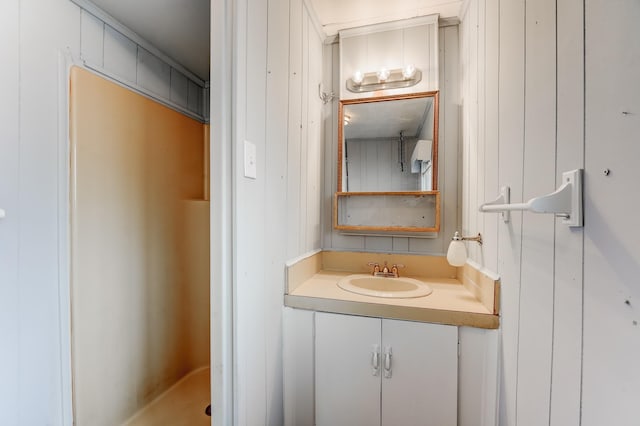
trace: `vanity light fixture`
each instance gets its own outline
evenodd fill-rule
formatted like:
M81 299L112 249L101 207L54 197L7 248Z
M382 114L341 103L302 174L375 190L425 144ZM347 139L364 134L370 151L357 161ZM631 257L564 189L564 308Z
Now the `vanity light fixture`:
M389 89L405 88L414 86L422 80L422 72L413 65L408 65L402 68L392 69L382 68L376 72L372 72L364 73L358 70L346 81L346 86L348 90L354 93L359 93L366 92Z
M416 69L414 65L410 64L408 65L406 65L402 70L403 77L406 79L410 79L411 78L415 75L416 71Z
M344 124L345 126L349 124L351 120L351 116L346 114L344 114Z
M378 79L380 82L384 82L388 79L390 75L390 71L384 67L377 71L376 75Z
M364 78L364 73L363 73L359 70L356 70L351 78L353 82L357 85L361 84L363 82Z
M482 237L480 233L474 237L462 237L459 232L456 231L449 246L447 254L447 260L450 265L457 267L462 266L466 263L467 257L467 253L465 245L462 241L475 241L482 245Z

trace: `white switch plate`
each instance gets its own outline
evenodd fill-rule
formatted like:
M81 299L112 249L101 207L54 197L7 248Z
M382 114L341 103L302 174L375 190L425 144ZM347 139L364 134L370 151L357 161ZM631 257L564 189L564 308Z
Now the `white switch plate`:
M256 149L256 145L248 141L244 141L244 176L248 178L257 179L257 166Z

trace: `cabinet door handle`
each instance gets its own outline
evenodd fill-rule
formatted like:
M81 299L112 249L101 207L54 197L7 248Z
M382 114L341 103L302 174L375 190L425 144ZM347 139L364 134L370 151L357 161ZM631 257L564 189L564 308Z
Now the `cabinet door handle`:
M380 350L379 345L373 345L373 348L371 353L371 357L372 375L374 376L378 376L380 371Z
M387 378L391 378L392 376L392 348L389 346L385 348L384 370L384 377Z

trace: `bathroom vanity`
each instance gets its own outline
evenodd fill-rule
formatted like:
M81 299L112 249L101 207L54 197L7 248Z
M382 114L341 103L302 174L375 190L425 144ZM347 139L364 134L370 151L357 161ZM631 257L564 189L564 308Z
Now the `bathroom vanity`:
M414 425L418 424L457 425L459 392L458 385L461 366L459 359L459 331L471 327L479 329L498 329L499 281L469 264L459 268L450 267L444 258L436 256L321 251L289 263L287 270L287 291L285 295L284 331L285 419L288 425L378 425ZM367 273L375 280L400 280L408 276L431 288L432 292L422 297L403 297L402 290L390 295L381 290L378 297L346 290L337 284L349 277L365 277ZM370 261L383 266L386 260L388 266L401 265L400 278L372 277Z

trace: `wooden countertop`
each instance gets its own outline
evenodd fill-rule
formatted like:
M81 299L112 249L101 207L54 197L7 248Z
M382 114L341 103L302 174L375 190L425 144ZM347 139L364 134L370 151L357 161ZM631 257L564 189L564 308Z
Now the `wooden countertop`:
M426 297L403 299L398 298L392 299L362 295L346 291L336 285L339 280L351 273L321 270L299 285L289 294L285 294L285 306L320 311L396 319L493 329L499 328L499 316L494 314L477 299L458 279L413 277L429 284L434 291Z

